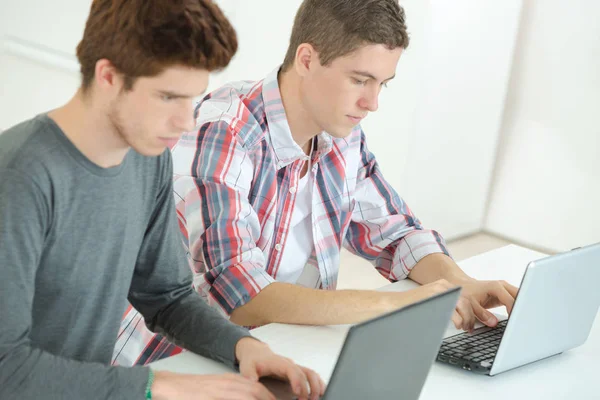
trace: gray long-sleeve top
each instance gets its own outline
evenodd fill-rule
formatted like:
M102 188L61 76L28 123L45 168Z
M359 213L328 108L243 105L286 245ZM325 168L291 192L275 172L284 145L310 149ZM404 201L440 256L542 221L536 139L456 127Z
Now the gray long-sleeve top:
M144 367L114 367L109 365L121 318L128 301L142 313L150 330L164 334L174 342L194 352L231 364L235 361L234 348L238 340L249 335L247 331L232 324L210 308L192 288L192 277L184 254L176 218L172 190L172 162L168 150L158 157L145 157L131 150L120 166L102 169L85 157L47 115L41 115L10 129L0 136L0 399L143 399L148 379L148 369Z

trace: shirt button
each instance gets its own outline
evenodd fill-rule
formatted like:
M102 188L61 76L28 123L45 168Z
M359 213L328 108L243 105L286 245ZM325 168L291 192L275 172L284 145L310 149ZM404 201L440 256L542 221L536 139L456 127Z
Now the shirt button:
M289 191L291 194L295 194L297 192L297 188L295 187L291 187L289 190Z
M282 245L278 243L278 244L275 245L276 252L277 251L281 251L282 249Z

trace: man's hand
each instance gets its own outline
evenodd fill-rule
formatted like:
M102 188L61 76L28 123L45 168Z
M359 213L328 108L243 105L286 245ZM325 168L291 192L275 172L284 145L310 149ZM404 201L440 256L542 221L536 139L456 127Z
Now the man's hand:
M235 399L254 400L277 400L258 380L262 377L272 377L289 381L294 392L300 399L317 399L324 394L325 384L322 380L314 371L297 365L289 359L274 354L267 345L253 338L243 338L236 344L235 354L239 364L241 374L203 375L180 374L163 371L155 371L155 378L152 388L153 398L159 400L231 400Z
M275 400L275 398L263 385L258 382L236 374L208 375L202 375L180 374L163 371L156 371L155 378L152 388L152 398L158 400L226 400L237 399L260 400Z
M497 318L490 312L486 309L505 306L509 314L511 313L513 308L518 289L504 281L482 281L472 280L461 284L462 288L461 295L456 308L457 312L453 317L453 322L458 329L462 329L471 332L477 319L485 325L492 327L496 326L498 322Z
M324 394L326 385L316 372L310 369L296 365L292 360L275 354L271 350L266 344L252 338L243 338L236 344L236 356L238 360L241 374L245 377L255 382L262 377L272 377L288 381L290 382L293 392L302 399L307 399L316 400Z
M497 325L498 321L487 309L505 305L510 314L512 310L518 289L504 281L478 281L470 277L449 257L441 253L433 253L420 260L410 273L408 277L424 286L413 290L421 295L429 293L431 295L442 292L456 286L463 287L452 320L457 329L463 329L471 332L477 319L487 326L493 327Z
M502 306L506 306L508 313L511 314L518 289L504 281L480 281L470 278L464 280L456 285L449 282L443 279L425 285L413 290L421 296L429 297L443 292L459 285L462 287L461 293L455 310L452 317L452 320L456 328L471 332L477 320L490 327L496 326L498 322L497 318L490 312L486 309Z

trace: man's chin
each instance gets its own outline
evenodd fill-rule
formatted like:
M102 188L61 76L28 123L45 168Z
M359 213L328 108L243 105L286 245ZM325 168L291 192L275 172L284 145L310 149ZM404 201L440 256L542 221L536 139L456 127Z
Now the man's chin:
M167 148L166 144L165 146L141 147L140 145L139 147L133 146L132 147L136 152L143 156L150 157L154 157L159 156L163 154Z
M353 127L349 129L348 128L342 129L336 129L331 131L327 131L329 134L331 136L339 139L349 137L352 132L355 128Z

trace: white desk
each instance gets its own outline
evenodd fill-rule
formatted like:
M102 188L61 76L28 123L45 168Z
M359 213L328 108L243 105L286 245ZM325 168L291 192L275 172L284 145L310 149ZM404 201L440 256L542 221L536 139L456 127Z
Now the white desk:
M596 386L600 376L600 367L597 362L600 352L600 318L596 318L590 337L584 345L560 355L491 377L479 375L438 363L434 363L420 398L421 400L438 399L450 400L481 397L487 400L502 399L572 399L577 400L600 399L600 389ZM327 381L329 379L349 326L336 326L314 327L274 324L252 330L253 335L269 344L274 351L291 358L298 363L314 369ZM513 245L510 245L460 262L461 267L470 275L478 279L503 279L514 285L519 285L527 263L545 255ZM232 372L223 365L188 352L152 364L153 369L179 372L208 374ZM387 286L380 290L405 290L415 286L414 282L404 281ZM454 328L448 328L447 336L455 332ZM496 314L503 313L497 309Z

